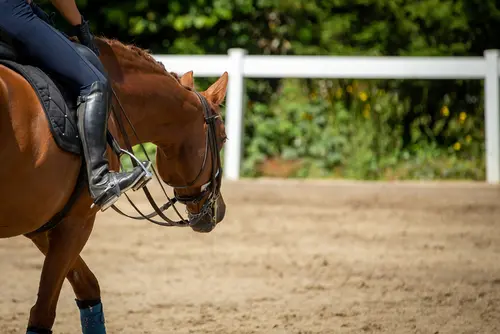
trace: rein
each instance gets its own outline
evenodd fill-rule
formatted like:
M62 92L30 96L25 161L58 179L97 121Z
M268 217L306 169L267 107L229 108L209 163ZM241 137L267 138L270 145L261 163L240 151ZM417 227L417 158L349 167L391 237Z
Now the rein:
M218 115L210 115L210 108L206 98L199 93L194 91L200 100L203 108L205 122L208 126L206 138L205 152L203 163L198 174L194 180L185 186L173 186L165 182L168 185L174 188L174 199L169 197L153 164L151 162L151 167L157 180L162 190L168 201L160 207L156 203L151 194L147 186L141 187L154 211L148 214L143 214L126 193L124 194L131 206L135 209L139 216L132 216L123 212L115 205L111 206L115 212L125 217L137 220L146 220L154 224L167 227L175 226L180 227L184 227L196 225L203 216L208 213L211 209L214 210L213 219L216 220L216 203L220 193L221 178L220 155L217 146L215 119L219 117ZM203 186L200 194L195 196L178 197L175 193L175 189L185 189L195 184L198 180L205 168L209 149L212 155L212 165L211 180ZM202 200L209 191L211 192L209 197L205 202L200 212L196 214L188 213L190 220L185 220L175 206L176 202L185 203L197 203ZM115 117L124 140L126 148L130 153L134 153L123 122L122 118L113 106L112 111ZM122 113L125 117L149 162L151 161L144 146L138 136L115 91L113 89L113 93ZM174 209L180 220L176 221L169 219L163 212L171 207ZM132 158L131 160L134 167L138 166L138 161ZM120 152L125 152L120 149L115 144L114 150ZM164 221L152 219L158 216ZM215 171L215 161L219 167ZM120 157L120 153L116 153Z

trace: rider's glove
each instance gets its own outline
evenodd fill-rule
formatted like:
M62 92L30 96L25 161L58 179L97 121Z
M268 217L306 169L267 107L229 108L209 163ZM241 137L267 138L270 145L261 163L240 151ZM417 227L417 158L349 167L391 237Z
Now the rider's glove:
M94 41L94 37L90 31L89 24L87 20L86 22L83 16L82 17L82 23L73 27L74 31L74 33L79 40L81 44L82 44L89 48L98 56L99 56L99 50L96 45Z

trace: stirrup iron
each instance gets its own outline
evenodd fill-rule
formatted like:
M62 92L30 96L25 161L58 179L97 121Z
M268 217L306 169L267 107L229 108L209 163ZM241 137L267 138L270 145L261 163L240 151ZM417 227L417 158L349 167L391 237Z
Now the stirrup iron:
M109 200L105 203L106 204L100 206L100 211L103 212L107 210L110 207L116 202L119 200L119 196L114 196ZM92 203L91 208L92 209L96 204L94 203Z
M116 202L119 200L119 196L114 196L110 198L105 204L100 206L100 211L103 212L107 210L110 207ZM93 208L98 205L94 202L93 202L90 207L90 209L94 209Z
M149 161L142 163L136 156L130 152L124 149L120 148L120 155L125 154L127 155L133 160L140 166L144 173L144 176L132 187L133 191L136 191L142 188L151 180L153 176L149 169L151 166L151 162Z

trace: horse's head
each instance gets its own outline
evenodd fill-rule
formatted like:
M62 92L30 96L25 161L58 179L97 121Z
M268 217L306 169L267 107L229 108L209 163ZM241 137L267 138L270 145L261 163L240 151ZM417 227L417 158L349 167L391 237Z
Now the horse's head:
M157 162L158 170L162 180L173 188L177 200L186 205L190 224L193 230L199 232L210 232L225 216L226 207L221 193L222 167L220 152L226 139L224 124L220 112L220 106L225 97L228 80L228 76L226 72L204 92L198 92L194 90L193 72L188 72L181 77L179 81L184 88L190 92L182 103L182 110L177 110L179 121L177 122L179 140L175 142L159 143L157 151Z
M220 106L225 97L228 80L228 76L226 72L204 92L197 92L194 87L193 73L189 72L179 78L176 74L169 72L146 51L132 45L125 45L116 40L96 39L100 49L100 58L104 65L122 104L126 106L132 124L139 135L132 145L144 142L151 142L157 145L156 160L158 173L163 182L174 188L176 199L187 206L190 225L197 232L210 232L224 217L226 208L221 193L222 168L220 156L220 152L226 139L224 124L220 114ZM128 135L133 139L137 136Z

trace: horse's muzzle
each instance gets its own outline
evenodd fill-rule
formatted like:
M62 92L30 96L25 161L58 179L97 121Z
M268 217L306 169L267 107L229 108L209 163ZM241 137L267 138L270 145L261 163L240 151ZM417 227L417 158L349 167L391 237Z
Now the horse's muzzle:
M190 225L192 229L196 232L203 233L207 233L212 231L218 223L219 223L224 219L226 210L226 206L221 194L216 201L215 210L210 210L205 214L197 220L195 224Z

